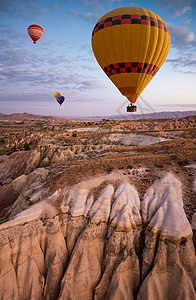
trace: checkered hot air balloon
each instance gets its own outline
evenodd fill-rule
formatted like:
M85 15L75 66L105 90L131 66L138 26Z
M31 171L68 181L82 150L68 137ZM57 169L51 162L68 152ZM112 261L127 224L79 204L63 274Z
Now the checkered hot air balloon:
M33 24L29 26L28 29L28 33L32 40L33 40L33 41L35 45L37 41L42 37L43 33L44 32L42 27L38 25L34 24Z
M138 98L147 85L163 64L168 54L170 47L170 34L167 26L163 20L155 13L147 9L136 7L125 7L110 11L101 18L100 18L93 31L92 36L92 49L97 60L102 69L119 90L131 103L135 103Z

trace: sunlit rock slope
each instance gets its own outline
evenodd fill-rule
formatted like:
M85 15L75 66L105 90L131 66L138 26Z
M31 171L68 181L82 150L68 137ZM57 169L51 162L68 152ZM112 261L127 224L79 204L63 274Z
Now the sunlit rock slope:
M36 197L40 198L40 193L36 190L28 200L36 203L1 225L0 280L0 299L4 300L11 299L17 300L42 299L117 299L159 300L166 299L195 299L196 279L196 260L194 247L192 239L193 233L183 208L182 185L179 179L171 172L166 172L149 187L141 200L136 188L122 170L103 176L96 177L69 187L62 186L49 195L42 189L42 199L36 202Z

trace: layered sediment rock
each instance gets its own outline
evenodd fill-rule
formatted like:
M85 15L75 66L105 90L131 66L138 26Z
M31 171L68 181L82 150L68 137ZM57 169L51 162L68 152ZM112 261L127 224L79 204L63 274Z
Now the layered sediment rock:
M27 175L22 175L13 180L10 184L1 187L0 200L0 209L1 207L0 223L9 218L13 218L16 214L26 209L31 205L37 202L42 200L44 197L43 192L44 190L43 185L45 180L49 173L49 170L45 168L39 168Z
M76 300L81 299L94 299L98 300L107 299L116 300L122 299L126 300L135 299L140 300L185 299L189 300L196 299L196 273L196 260L192 237L192 230L183 209L181 182L171 173L166 173L163 177L156 181L146 192L142 200L136 189L128 179L117 174L111 174L80 183L69 189L64 188L58 190L38 203L33 204L29 209L20 213L13 219L0 226L1 238L0 269L0 299L4 300L11 299L17 300L66 299Z

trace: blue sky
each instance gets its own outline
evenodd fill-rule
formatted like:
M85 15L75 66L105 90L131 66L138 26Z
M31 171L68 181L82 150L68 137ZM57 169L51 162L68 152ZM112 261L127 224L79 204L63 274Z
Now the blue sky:
M146 88L138 100L138 112L155 112L169 110L196 110L196 0L157 0L151 1L139 0L135 2L119 0L82 0L78 1L60 0L40 0L36 1L10 0L1 0L0 5L0 112L5 113L24 112L44 115L69 116L81 116L112 115L120 113L126 114L126 106L129 102L118 90L100 68L94 56L91 46L91 37L92 31L99 18L109 11L119 7L132 6L138 6L150 9L162 17L169 27L172 42L169 54L162 67ZM34 45L27 33L27 27L32 24L38 24L44 28L44 36ZM53 95L56 90L67 98L61 108L56 102Z

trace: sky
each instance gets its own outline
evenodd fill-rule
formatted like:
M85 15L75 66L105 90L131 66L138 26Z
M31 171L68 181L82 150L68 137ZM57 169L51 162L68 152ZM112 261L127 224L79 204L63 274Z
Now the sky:
M129 6L137 6L146 8L158 14L167 23L171 36L171 47L167 59L159 71L147 86L138 100L138 113L144 113L166 111L181 111L196 110L196 0L139 0L134 2L121 0L55 0L0 0L0 112L8 114L25 112L36 114L68 117L91 116L104 116L122 114L126 115L126 107L129 103L105 74L98 64L94 56L91 45L91 39L93 28L101 17L113 9ZM27 27L32 24L39 24L45 31L38 43L34 45L27 32ZM60 92L66 99L62 106L58 104L53 96L54 92Z

